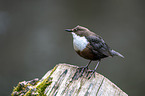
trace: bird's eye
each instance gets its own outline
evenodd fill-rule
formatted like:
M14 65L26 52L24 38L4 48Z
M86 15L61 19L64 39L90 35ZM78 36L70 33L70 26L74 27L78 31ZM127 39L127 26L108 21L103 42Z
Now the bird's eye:
M79 29L74 29L74 32L78 30Z

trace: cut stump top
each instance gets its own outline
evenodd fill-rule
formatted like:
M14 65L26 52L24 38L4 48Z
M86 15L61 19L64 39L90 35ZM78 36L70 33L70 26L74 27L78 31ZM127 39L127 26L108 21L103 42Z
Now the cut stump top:
M40 83L49 76L52 78L52 82L45 90L45 94L48 96L129 96L124 92L122 90L109 80L107 78L100 74L95 72L95 77L93 76L89 79L83 76L79 78L76 80L72 80L72 79L76 72L77 66L66 64L60 64L55 66L53 70L47 72L44 76L40 81Z

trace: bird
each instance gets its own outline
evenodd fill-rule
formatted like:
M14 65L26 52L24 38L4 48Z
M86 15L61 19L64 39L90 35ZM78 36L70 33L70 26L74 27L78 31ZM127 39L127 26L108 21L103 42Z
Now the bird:
M91 78L92 74L94 74L94 73L96 70L101 60L102 59L108 57L120 56L120 57L124 58L124 56L118 52L110 48L105 42L102 37L91 31L88 28L78 25L77 26L71 29L65 29L65 31L70 32L72 34L73 40L73 45L74 49L78 55L88 60L90 60L88 64L86 66L82 67L79 67L82 69L81 73L81 77L82 75L84 71L84 70L88 69L88 67L92 61L98 61L98 62L94 70L91 70L92 72L88 78Z

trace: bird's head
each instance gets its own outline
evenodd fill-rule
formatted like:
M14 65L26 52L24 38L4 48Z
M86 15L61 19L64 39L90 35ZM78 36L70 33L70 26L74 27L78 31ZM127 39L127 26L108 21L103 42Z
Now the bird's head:
M65 31L74 33L80 36L89 36L89 33L92 32L88 29L84 27L77 25L79 26L74 27L76 28L70 29L65 29Z

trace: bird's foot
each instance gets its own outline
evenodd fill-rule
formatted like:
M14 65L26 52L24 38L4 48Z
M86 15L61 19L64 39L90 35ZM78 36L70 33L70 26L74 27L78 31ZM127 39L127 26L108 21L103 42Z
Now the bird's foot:
M78 68L77 67L76 72L73 77L72 80L77 80L78 78L83 76L88 73L88 66L82 66Z
M82 66L78 68L80 75L81 77L85 71L86 73L88 69L88 66Z
M97 70L89 70L87 76L88 80L89 79L92 77L93 73L95 78L95 71Z
M77 67L76 73L77 71L77 75L76 79L78 79L78 78L83 76L83 75L87 74L88 68L88 66L83 66L78 68Z

